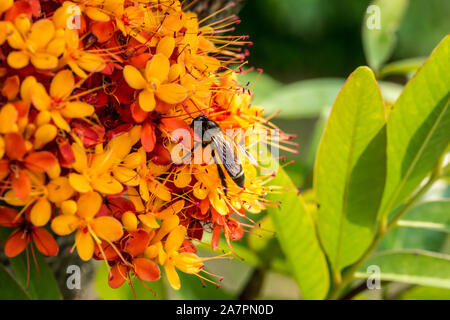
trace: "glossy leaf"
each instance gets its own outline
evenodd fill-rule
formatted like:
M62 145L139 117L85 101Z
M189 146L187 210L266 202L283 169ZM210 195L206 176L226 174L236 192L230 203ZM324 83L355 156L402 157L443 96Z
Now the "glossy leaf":
M329 287L329 273L325 257L320 247L315 230L313 220L306 208L302 197L297 194L297 189L283 169L280 169L271 184L281 186L288 189L282 193L268 196L269 199L281 201L280 208L268 208L267 210L272 219L273 224L281 247L286 257L290 267L291 273L298 285L304 299L323 299L327 294Z
M450 36L446 36L434 51L428 60L410 81L397 101L390 115L387 127L388 140L387 155L387 178L383 200L381 214L387 214L401 203L414 191L433 168L449 144L450 140L450 110L449 106L450 90L450 61L449 57L450 45Z
M419 228L428 229L445 232L450 232L450 201L446 201L434 201L426 202L422 203L415 207L406 215L404 219L400 220L398 223L399 226L404 227Z
M365 67L359 67L349 78L339 94L333 106L317 155L314 172L314 186L319 204L318 217L319 234L326 252L335 271L339 271L357 260L372 242L377 212L380 204L384 186L386 169L385 162L386 133L385 128L385 112L381 94L372 71Z
M450 289L437 288L435 287L416 286L408 290L400 295L398 299L401 300L450 300Z
M43 255L41 254L35 249L36 259L40 273L38 274L32 258L31 252L29 252L30 256L30 279L28 288L26 288L27 278L27 263L26 252L24 252L18 256L10 259L11 264L18 281L26 290L31 299L42 300L58 300L62 299L61 293L55 278Z
M408 6L408 0L375 0L367 9L366 15L363 21L362 32L364 49L368 63L373 69L378 70L389 58L396 43L396 34L403 16Z
M356 275L358 278L365 278L373 275L369 266L375 266L379 267L381 280L407 283L412 284L445 288L450 289L450 256L441 254L418 250L405 250L403 251L389 251L377 254L367 261Z
M166 290L164 282L162 279L154 282L144 282L145 286L136 278L133 282L133 289L126 281L120 288L112 289L108 284L108 276L109 272L104 262L98 262L98 268L95 277L95 285L99 298L103 300L135 300L133 299L142 300L162 300L166 299ZM144 287L146 286L153 291L151 291ZM133 293L134 289L135 295Z
M26 300L30 299L30 298L23 288L4 267L4 266L0 264L0 300Z
M413 75L424 62L425 62L426 58L422 57L412 58L396 61L388 64L381 69L379 73L379 78L383 78L390 75L404 75L408 76Z

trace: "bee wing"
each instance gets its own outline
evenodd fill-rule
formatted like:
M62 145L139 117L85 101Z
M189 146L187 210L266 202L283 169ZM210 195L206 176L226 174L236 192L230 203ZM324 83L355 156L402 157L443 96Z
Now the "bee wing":
M226 140L222 134L216 135L212 137L213 148L219 159L221 163L232 178L238 176L242 171L242 167L239 158L234 150L233 146L230 142Z
M236 150L237 148L253 165L258 166L258 163L250 153L241 145L237 142L225 132L224 131L225 136L236 146Z

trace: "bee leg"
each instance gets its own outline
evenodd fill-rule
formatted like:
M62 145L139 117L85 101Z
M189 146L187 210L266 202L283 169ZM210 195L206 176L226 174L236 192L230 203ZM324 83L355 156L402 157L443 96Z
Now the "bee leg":
M219 176L221 180L222 185L224 188L224 193L226 197L227 195L227 186L225 174L220 165L217 161L216 155L215 154L213 149L212 154L212 155L216 164Z

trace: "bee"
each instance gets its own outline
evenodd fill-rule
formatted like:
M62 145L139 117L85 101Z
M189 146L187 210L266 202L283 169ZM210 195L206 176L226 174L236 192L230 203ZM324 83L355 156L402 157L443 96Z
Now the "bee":
M201 125L201 143L203 147L211 146L211 154L217 166L219 176L222 184L225 189L225 194L227 189L226 177L221 165L222 165L235 184L241 188L243 188L245 183L245 178L244 171L236 150L238 150L245 154L252 162L256 162L247 151L232 138L222 131L219 125L215 121L211 120L206 116L202 115L194 119L191 124L191 127L196 127L200 124ZM199 135L200 131L195 133Z

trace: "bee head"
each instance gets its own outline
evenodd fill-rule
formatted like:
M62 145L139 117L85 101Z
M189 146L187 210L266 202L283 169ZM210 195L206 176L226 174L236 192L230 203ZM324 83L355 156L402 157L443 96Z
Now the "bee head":
M207 116L201 115L193 120L190 126L193 128L200 126L201 130L201 136L203 137L203 141L206 142L210 142L211 138L212 135L216 135L220 130L220 126L214 121L209 119ZM199 133L196 133L199 135L200 131Z

